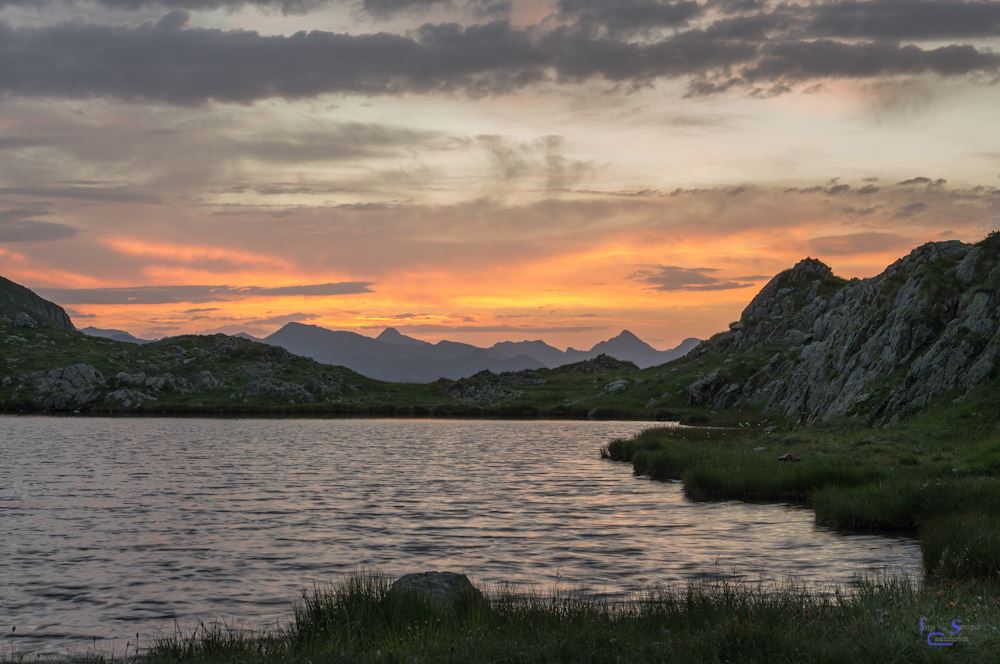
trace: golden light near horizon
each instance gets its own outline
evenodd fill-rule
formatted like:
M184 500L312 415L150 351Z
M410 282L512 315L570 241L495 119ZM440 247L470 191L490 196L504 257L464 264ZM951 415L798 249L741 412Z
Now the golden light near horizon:
M216 2L209 10L175 10L154 0L129 6L107 0L0 5L0 29L17 36L34 83L4 82L0 123L0 274L61 297L82 325L126 329L141 336L245 331L262 336L291 319L371 334L390 324L421 338L477 341L543 338L557 345L587 345L627 327L662 346L723 329L770 276L809 255L823 259L844 277L871 276L918 243L946 238L977 240L999 223L1000 140L991 130L1000 91L987 81L997 71L994 34L959 10L964 61L942 66L949 35L895 20L891 8L871 16L866 35L829 33L833 3L738 7L705 1L672 23L655 11L640 22L611 5L526 1L486 6L474 0L374 12L362 2L322 2L291 9L280 2ZM110 42L140 37L151 54L136 76L102 57ZM70 55L86 71L70 82L46 56L47 41L66 29L79 35ZM366 59L362 74L339 66L327 54L386 48L386 59ZM184 43L218 56L219 67L189 78ZM712 31L750 23L771 26L766 37L715 38ZM789 32L789 26L835 43L831 58ZM283 69L258 53L273 52L310 64L303 70ZM249 59L237 72L224 69L237 39ZM587 57L611 42L621 49L619 62ZM684 40L700 40L718 59L703 63ZM897 40L910 42L909 65L898 65ZM797 64L781 58L778 47L804 50ZM866 58L863 73L840 64L849 57ZM295 40L299 30L313 30L309 43Z

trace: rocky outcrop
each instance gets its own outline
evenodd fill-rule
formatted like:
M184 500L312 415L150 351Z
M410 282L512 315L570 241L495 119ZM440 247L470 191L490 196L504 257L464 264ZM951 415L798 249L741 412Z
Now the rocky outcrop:
M26 401L42 410L69 411L84 409L92 405L100 398L104 380L102 374L93 367L87 364L80 363L57 369L33 372L23 377L17 389L18 395Z
M300 385L274 378L262 378L249 383L241 390L233 395L235 399L245 402L253 400L261 400L276 401L281 403L296 404L311 403L315 400L313 395Z
M524 394L520 387L532 379L520 373L505 372L499 375L489 371L482 371L470 377L455 381L448 387L447 392L457 403L468 406L487 407L515 400Z
M75 329L69 317L61 307L40 297L32 291L0 276L0 315L14 322L19 327L34 327L39 324L63 329Z
M956 241L924 244L874 278L848 281L835 277L825 264L809 258L773 278L745 309L738 324L694 350L692 358L711 356L741 359L742 376L725 363L688 387L689 402L717 407L755 405L808 423L845 415L855 415L882 422L924 406L945 393L962 393L996 375L1000 350L1000 239L998 235L973 246Z

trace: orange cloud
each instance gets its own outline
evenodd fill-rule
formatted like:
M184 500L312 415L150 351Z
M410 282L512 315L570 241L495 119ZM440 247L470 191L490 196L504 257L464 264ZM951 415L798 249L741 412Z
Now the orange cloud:
M211 246L185 245L146 241L132 238L118 237L102 239L100 243L119 253L131 256L158 259L176 263L191 264L213 261L228 263L234 265L248 265L265 266L281 269L290 269L292 265L289 261L270 255L234 249Z

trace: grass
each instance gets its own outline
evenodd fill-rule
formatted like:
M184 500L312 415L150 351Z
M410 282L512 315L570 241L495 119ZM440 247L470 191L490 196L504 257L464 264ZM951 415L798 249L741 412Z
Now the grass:
M721 583L647 592L624 604L578 594L519 596L497 589L486 593L486 599L448 612L415 596L390 592L388 578L370 574L351 577L335 586L304 595L289 623L261 635L220 626L198 628L193 634L160 639L141 659L148 664L262 662L739 662L749 663L808 662L988 662L1000 648L1000 587L993 585L953 584L918 587L900 580L863 580L850 590L822 597L791 585L767 587ZM955 645L947 648L927 646L927 631L943 631L957 618L963 628ZM106 662L114 658L94 656L89 661ZM929 629L920 634L921 617Z
M878 428L843 422L788 431L750 427L726 429L654 429L627 440L612 441L604 454L614 460L631 462L636 473L659 479L682 479L686 495L697 500L791 501L811 504L819 524L847 531L906 532L919 537L926 570L937 577L956 579L1000 579L1000 455L1000 428L996 407L1000 386L996 380L980 386L959 400L943 399L938 405L894 425ZM777 457L791 453L802 459L797 462L780 462Z

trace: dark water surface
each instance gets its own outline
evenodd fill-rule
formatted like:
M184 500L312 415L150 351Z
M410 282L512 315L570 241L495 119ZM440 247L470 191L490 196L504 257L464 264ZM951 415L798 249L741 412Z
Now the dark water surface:
M630 466L599 460L598 449L612 438L637 432L651 425L631 422L356 420L111 419L0 417L0 628L4 652L64 654L83 651L120 649L139 632L142 645L179 625L188 631L201 620L222 619L249 627L287 618L300 591L358 569L375 567L391 573L437 569L464 571L479 584L506 581L543 590L558 586L617 593L728 573L751 579L791 577L821 587L847 582L857 573L879 570L918 574L920 552L911 540L837 534L814 525L812 511L786 506L687 502L678 485L633 477Z

